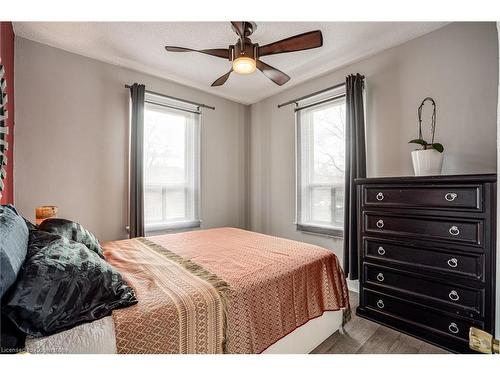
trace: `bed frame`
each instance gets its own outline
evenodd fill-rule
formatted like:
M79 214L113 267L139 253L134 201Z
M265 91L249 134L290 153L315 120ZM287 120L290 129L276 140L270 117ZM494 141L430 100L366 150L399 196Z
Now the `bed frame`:
M343 314L342 309L338 311L327 311L321 316L311 320L296 329L266 349L262 354L308 354L339 329L342 323Z

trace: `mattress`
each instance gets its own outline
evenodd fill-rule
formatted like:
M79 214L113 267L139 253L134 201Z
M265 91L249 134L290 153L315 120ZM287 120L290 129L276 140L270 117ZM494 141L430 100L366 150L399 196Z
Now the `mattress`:
M112 316L45 338L29 339L26 344L28 352L109 353L261 353L308 322L321 316L326 311L349 310L346 282L337 258L330 250L312 245L233 228L217 228L175 234L103 243L104 254L109 263L119 270L136 292L139 303L130 307L114 311Z
M37 338L27 338L26 343L26 352L34 354L114 354L117 352L116 347L115 329L112 316L110 316L88 323L83 324L68 330L49 336Z

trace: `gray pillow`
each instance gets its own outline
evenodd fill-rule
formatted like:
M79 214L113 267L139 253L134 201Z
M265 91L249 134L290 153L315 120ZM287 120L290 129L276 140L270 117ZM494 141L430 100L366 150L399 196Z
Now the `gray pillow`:
M13 284L26 257L28 241L28 229L24 220L17 212L13 206L9 205L1 205L0 208L0 298L4 295L8 288Z
M38 227L39 230L59 235L65 238L82 244L92 251L99 255L104 260L103 252L98 240L93 233L89 231L79 223L70 220L59 218L50 218L43 221Z

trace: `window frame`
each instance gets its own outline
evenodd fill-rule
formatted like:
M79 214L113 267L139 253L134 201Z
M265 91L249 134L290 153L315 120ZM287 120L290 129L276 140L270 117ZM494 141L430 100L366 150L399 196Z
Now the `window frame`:
M186 183L179 183L176 190L184 190L186 195L186 213L192 210L194 218L191 220L181 220L168 223L165 222L148 224L144 214L144 224L146 234L156 234L160 232L168 232L186 229L193 229L201 227L201 194L200 190L201 182L201 112L198 106L164 97L153 93L146 92L144 114L146 114L148 104L149 105L161 107L166 111L177 112L187 112L192 114L196 117L186 121L194 121L193 126L187 126L184 139L185 144L186 176ZM170 186L164 185L161 190L172 190ZM145 196L147 183L144 178L143 187ZM192 154L193 162L188 162L189 154ZM189 176L193 176L193 180L191 184ZM143 149L145 155L146 146L144 145ZM191 186L193 191L190 194ZM145 121L143 126L146 127ZM162 196L162 200L166 199Z
M302 232L344 239L345 221L342 228L336 227L324 226L320 224L302 223L301 216L303 195L302 176L301 163L302 165L301 142L301 110L307 109L323 105L332 102L346 98L345 87L341 87L340 90L333 90L328 93L322 93L312 97L308 97L306 103L301 106L301 102L295 102L295 170L296 174L295 189L296 206L295 215L295 220L296 230ZM313 183L308 185L308 189L312 191L311 186L316 185L319 187L331 187L331 184ZM345 181L343 185L345 186Z

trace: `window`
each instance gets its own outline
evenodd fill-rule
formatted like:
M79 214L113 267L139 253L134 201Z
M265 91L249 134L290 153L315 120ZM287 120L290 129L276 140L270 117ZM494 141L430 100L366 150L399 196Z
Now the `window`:
M157 231L167 229L186 228L199 226L199 132L200 114L197 108L146 92L144 120L144 212L145 228L147 232Z
M297 103L296 111L297 125L297 225L299 230L330 235L343 235L344 222L344 183L345 155L345 115L346 109L344 92L338 90L336 91L322 94Z

